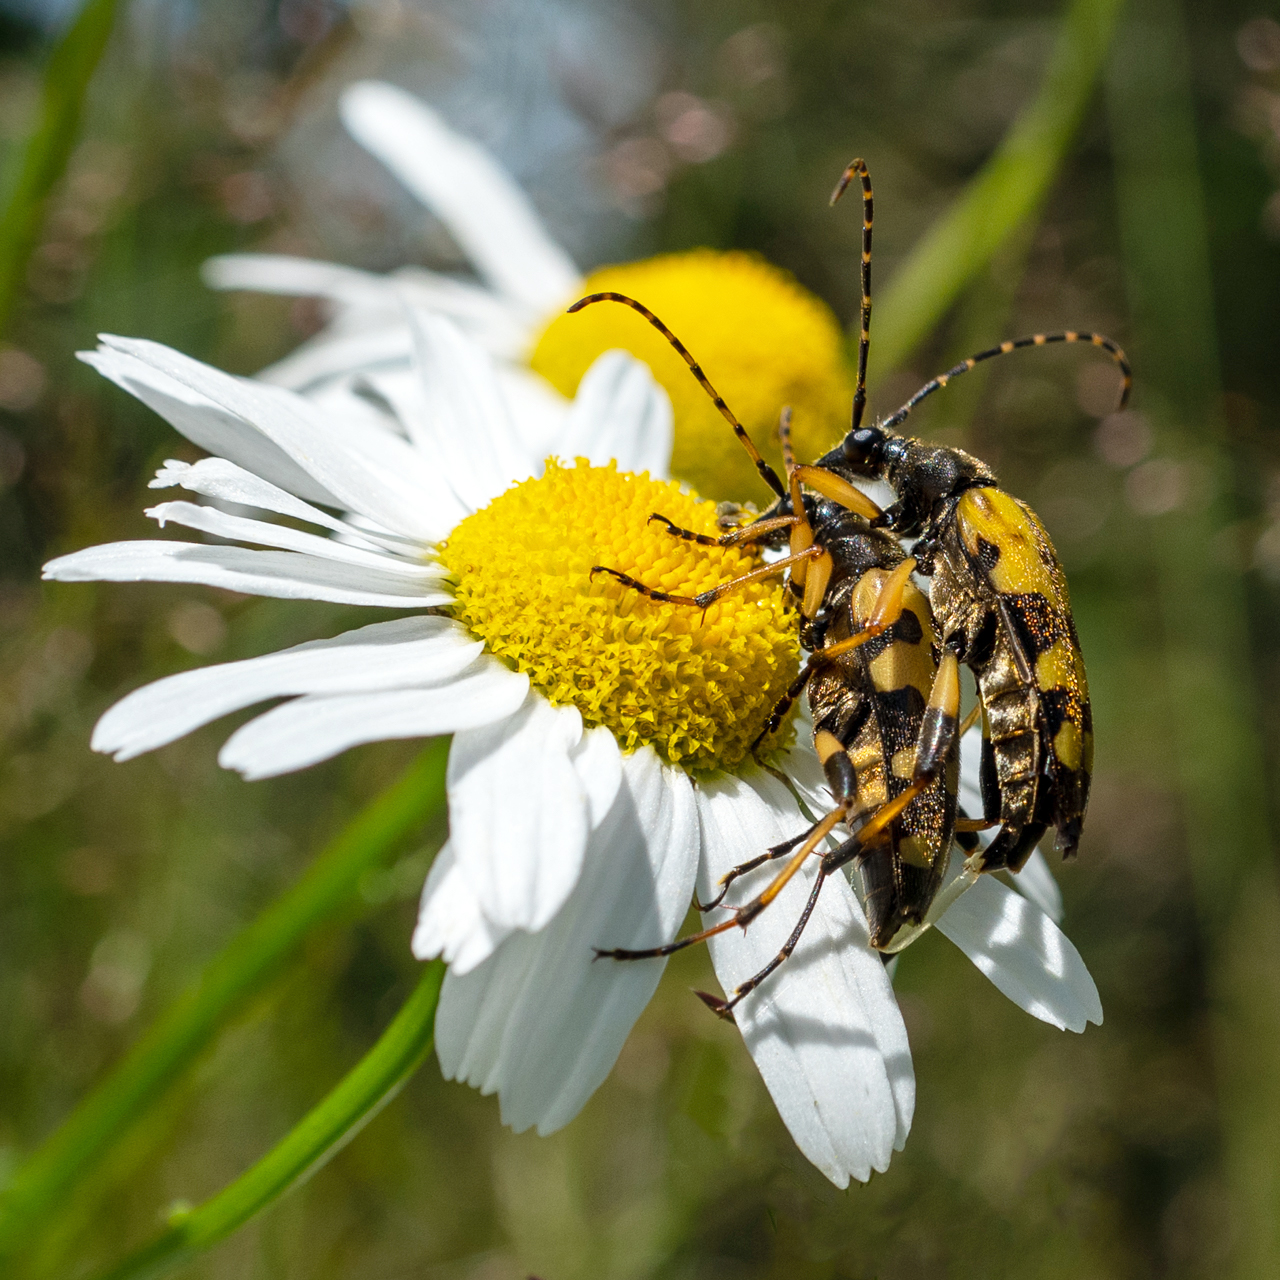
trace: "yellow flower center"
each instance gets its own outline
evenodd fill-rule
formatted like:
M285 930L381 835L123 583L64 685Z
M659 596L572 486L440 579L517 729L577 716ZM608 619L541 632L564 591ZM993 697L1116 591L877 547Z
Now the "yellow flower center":
M810 461L835 443L845 429L852 393L841 329L832 311L786 273L753 254L702 249L598 269L587 278L582 293L610 290L626 293L647 305L682 339L766 456L777 462L777 423L782 406L793 408L793 438L799 459ZM543 331L530 358L531 365L567 397L573 395L583 374L600 354L615 347L627 350L646 362L669 393L675 410L675 445L671 473L700 491L744 499L764 497L754 466L680 357L642 317L616 303L601 303L574 315L558 315Z
M738 587L706 610L652 601L604 574L590 575L595 564L614 568L670 594L695 595L761 564L751 549L713 548L678 539L648 517L657 511L685 529L716 535L715 506L681 492L677 484L590 466L581 458L573 468L549 461L544 476L518 484L455 527L439 556L457 580L455 615L495 654L526 675L553 704L577 706L589 726L606 725L626 751L650 743L664 759L691 771L732 768L746 757L774 705L798 670L799 650L794 617L777 578Z

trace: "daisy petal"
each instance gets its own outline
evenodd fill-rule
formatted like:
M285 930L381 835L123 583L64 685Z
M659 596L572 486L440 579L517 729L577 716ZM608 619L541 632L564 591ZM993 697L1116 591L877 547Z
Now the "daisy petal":
M735 1009L738 1025L782 1117L803 1153L839 1187L887 1168L892 1151L904 1144L914 1105L914 1078L904 1025L880 956L869 949L865 919L853 891L842 875L829 876L795 955ZM704 848L698 893L710 895L714 882L734 865L803 830L804 821L786 789L771 776L755 770L750 780L727 778L703 785L698 793ZM802 912L818 868L812 858L745 933L736 929L710 940L717 975L726 992L773 960ZM735 885L733 901L745 901L767 884L778 864L758 870ZM721 909L703 917L710 924L726 918Z
M975 725L964 736L960 745L960 772L958 792L959 809L969 818L981 818L984 812L980 783L980 764L982 744L981 728ZM992 832L983 832L980 836L986 844L993 836Z
M1032 853L1021 871L1011 875L1012 887L1040 909L1055 923L1061 923L1064 909L1061 890L1044 855L1037 848Z
M170 522L226 539L298 552L322 560L332 560L373 571L402 577L415 582L438 582L447 577L449 572L439 565L412 561L388 554L351 545L347 541L321 537L280 524L232 515L213 507L181 501L170 501L145 510L144 514L153 519L163 528Z
M218 718L267 699L285 696L346 693L427 684L453 677L470 665L482 648L457 622L427 615L374 624L329 639L311 642L260 657L182 672L138 689L110 708L95 726L91 747L122 762L171 742Z
M448 769L448 790L452 840L459 867L488 918L497 925L533 931L542 928L558 912L579 878L589 830L590 808L587 792L571 758L582 739L581 714L573 707L554 707L539 694L532 693L516 715L501 723L457 734L451 748Z
M1002 993L1031 1015L1062 1029L1082 1032L1089 1021L1101 1026L1103 1014L1096 986L1076 948L1047 916L1033 904L988 875L982 875L938 920L935 927L959 947Z
M812 746L812 729L805 734L797 723L797 742L788 752L782 765L782 769L805 805L815 818L829 812L833 805L833 797L821 764Z
M582 784L588 801L589 824L592 829L598 827L612 806L622 780L622 756L616 740L610 730L602 725L584 733L581 742L571 753L570 758Z
M356 512L394 531L430 540L444 534L431 517L432 499L440 484L422 456L406 442L381 432L347 432L306 400L277 386L236 378L154 342L101 335L102 348L81 357L162 415L194 442L307 499ZM290 461L289 478L283 480L274 464L283 455ZM258 435L257 447L246 456L242 446L248 432ZM309 484L297 488L296 479L299 470L311 479Z
M440 851L432 865L422 892L419 915L411 945L414 956L424 961L441 955L453 973L466 974L484 962L511 931L493 924L482 914L478 901L457 866L452 844L448 842Z
M342 265L287 255L267 254L226 254L205 260L200 273L205 285L218 290L246 290L290 296L322 297L351 306L386 304L389 289L384 277Z
M358 531L351 525L267 482L222 458L209 457L192 464L168 459L148 484L151 489L160 489L177 486L217 501L233 503L288 516L323 527L349 538L357 535L363 540L388 549L417 554L422 550L419 542L384 532L376 532L363 528Z
M298 770L364 743L392 739L426 737L474 729L508 717L519 707L527 691L527 677L512 672L485 654L471 668L451 682L428 688L412 688L354 694L297 698L254 719L233 734L218 756L219 764L254 780Z
M539 319L549 310L572 299L580 275L564 251L547 236L526 195L482 148L452 131L436 112L408 93L389 84L367 81L348 87L341 100L342 119L353 137L391 169L407 188L442 219L481 275L499 290Z
M533 1126L543 1135L564 1126L575 1116L610 1071L632 1026L650 999L665 965L661 960L631 962L593 961L593 946L644 947L673 939L686 912L696 865L699 836L692 786L682 772L664 767L648 747L623 759L624 780L610 812L591 838L581 879L555 920L538 934L515 933L476 971L461 977L453 969L446 979L436 1023L437 1051L444 1074L500 1093L503 1120L518 1132Z
M534 474L534 460L527 456L515 430L491 360L479 347L465 339L451 320L438 316L417 312L410 318L421 376L422 412L404 416L405 424L426 453L444 458L444 476L463 503L475 511L515 483Z
M647 472L656 478L668 477L673 436L671 401L663 388L655 381L647 365L616 349L602 354L584 374L555 452L568 461L582 456L598 467L615 458L621 471Z
M452 595L400 574L339 563L289 551L260 551L240 547L164 541L139 541L98 545L56 559L43 566L45 580L72 581L166 581L207 585L245 593L280 598L305 599L396 608L421 608L451 603Z

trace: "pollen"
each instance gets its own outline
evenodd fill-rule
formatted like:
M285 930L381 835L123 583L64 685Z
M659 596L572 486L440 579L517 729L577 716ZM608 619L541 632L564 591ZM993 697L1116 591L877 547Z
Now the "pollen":
M441 560L457 579L455 614L498 657L527 676L553 704L576 706L588 726L607 725L625 751L650 743L663 759L693 773L732 768L745 759L776 703L798 671L799 649L794 615L778 579L739 586L705 610L654 601L591 569L606 565L670 594L697 595L762 563L752 549L707 547L677 538L648 517L656 511L687 530L716 535L715 505L681 492L680 486L579 461L571 468L549 461L544 476L520 483L459 524L439 551Z
M793 408L792 434L798 458L811 461L838 441L844 429L853 392L842 332L834 313L786 273L754 254L703 249L598 269L587 278L582 293L612 290L632 296L655 312L685 344L766 456L778 461L777 424L784 404ZM599 355L612 348L625 349L647 363L671 397L675 414L675 443L671 473L701 491L741 500L763 497L754 466L678 354L640 315L616 303L600 303L577 314L556 316L538 338L529 363L567 397L573 395L582 376Z

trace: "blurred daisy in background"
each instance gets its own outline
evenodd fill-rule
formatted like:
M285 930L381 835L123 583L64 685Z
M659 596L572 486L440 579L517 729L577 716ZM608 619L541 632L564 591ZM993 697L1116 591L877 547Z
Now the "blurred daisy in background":
M405 308L445 314L496 358L501 381L527 402L530 424L540 423L550 447L567 401L596 356L618 347L645 359L671 398L682 429L676 440L671 473L701 491L736 500L752 496L756 473L674 352L637 316L605 307L571 319L562 315L567 305L587 292L610 289L639 296L685 340L757 440L770 440L783 402L793 407L793 434L801 456L816 456L840 433L852 394L840 324L829 308L782 270L753 254L702 249L582 272L547 232L525 193L483 148L449 128L437 112L405 90L372 80L350 86L341 96L340 115L348 130L444 223L474 270L473 280L406 266L386 276L283 255L234 254L209 260L204 277L215 288L256 290L326 298L334 314L326 328L260 377L313 397L360 379L392 380L406 374L414 343Z
M716 531L716 509L667 478L672 435L670 401L643 364L616 350L594 359L564 414L544 464L546 421L529 412L492 356L444 316L411 305L400 313L414 352L394 387L336 379L318 397L227 375L152 342L108 337L86 360L214 456L163 465L151 486L184 489L206 502L165 501L147 513L219 541L137 541L87 548L46 565L48 579L195 582L253 594L343 602L409 614L266 656L178 674L133 692L101 718L92 746L123 760L164 745L219 717L275 698L287 699L236 729L218 759L252 779L299 769L366 741L453 733L447 776L451 835L428 876L412 947L420 958L443 955L450 967L437 1017L437 1052L445 1074L499 1095L505 1123L546 1133L570 1121L606 1076L662 973L662 961L592 963L593 947L646 948L677 936L696 880L705 899L730 866L793 835L830 802L804 729L768 772L750 759L750 745L799 666L796 630L780 583L754 583L697 615L640 598L590 571L599 562L692 595L755 564L750 549L698 547L646 522L654 509L702 533ZM915 1099L909 1042L882 957L868 947L864 910L847 879L832 876L794 958L738 1010L737 1023L781 1114L804 1153L838 1186L885 1168L908 1134ZM1010 997L1040 1019L1077 1030L1102 1017L1095 988L1077 953L1044 912L994 879L957 877L937 924ZM752 927L713 938L710 957L727 992L773 957L799 915L817 870L811 865Z

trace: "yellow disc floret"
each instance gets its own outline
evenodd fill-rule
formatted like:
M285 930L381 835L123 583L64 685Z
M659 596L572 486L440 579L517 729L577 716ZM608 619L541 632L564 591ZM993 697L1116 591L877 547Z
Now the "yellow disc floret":
M841 329L829 307L798 285L790 274L749 253L700 250L598 269L584 281L583 294L611 289L632 296L654 311L684 342L766 456L778 463L777 422L783 405L793 406L793 441L800 460L811 460L838 441L846 425L852 394ZM671 473L701 491L741 500L766 498L752 463L678 354L638 314L616 303L599 303L579 313L555 317L539 337L530 364L566 396L573 396L583 374L600 354L615 347L628 350L647 363L671 397L675 412L675 442Z
M591 575L592 566L605 565L671 594L695 595L762 563L750 549L708 547L678 539L648 517L656 511L686 529L716 535L715 506L681 492L678 485L579 462L572 468L549 462L543 477L518 484L454 528L439 557L457 580L455 616L554 704L577 706L588 726L607 725L625 750L650 743L664 759L691 771L732 768L746 757L775 703L798 671L799 649L794 618L778 578L739 587L705 610L652 601L603 574Z

